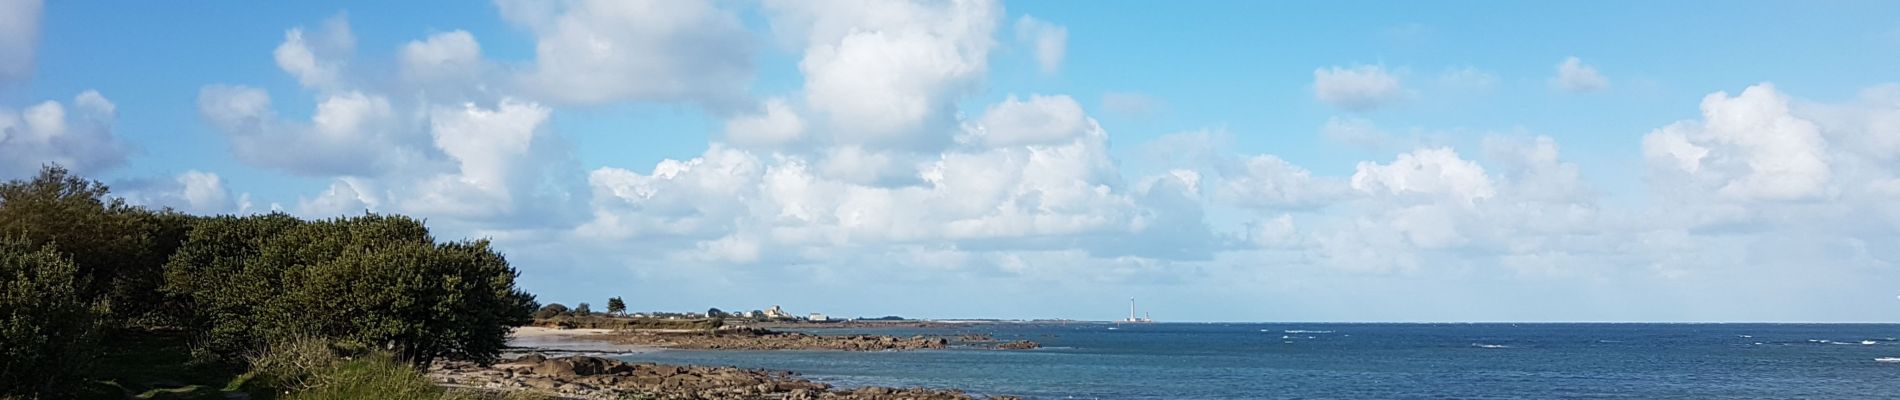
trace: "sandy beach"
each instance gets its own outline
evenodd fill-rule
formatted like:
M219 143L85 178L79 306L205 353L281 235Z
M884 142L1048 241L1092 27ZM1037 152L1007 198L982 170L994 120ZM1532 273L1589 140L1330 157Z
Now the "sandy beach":
M658 347L641 345L621 344L598 339L599 336L613 333L608 329L563 329L526 326L515 328L508 341L508 346L523 351L530 351L547 353L630 353L656 351Z

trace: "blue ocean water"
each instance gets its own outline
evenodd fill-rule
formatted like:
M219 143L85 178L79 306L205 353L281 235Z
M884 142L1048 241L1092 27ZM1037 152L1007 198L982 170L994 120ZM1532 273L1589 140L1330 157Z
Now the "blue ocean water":
M810 378L848 387L862 385L957 388L975 393L1017 395L1035 399L1518 399L1522 398L1691 399L1900 398L1900 363L1875 360L1900 355L1900 325L1826 324L1324 324L1320 323L1204 324L1159 323L1131 325L1087 324L1049 325L1000 324L948 329L815 330L814 334L924 334L989 333L1002 340L1031 339L1047 347L1028 351L1002 351L971 348L891 352L784 351L663 351L620 356L625 360L734 366L796 371Z

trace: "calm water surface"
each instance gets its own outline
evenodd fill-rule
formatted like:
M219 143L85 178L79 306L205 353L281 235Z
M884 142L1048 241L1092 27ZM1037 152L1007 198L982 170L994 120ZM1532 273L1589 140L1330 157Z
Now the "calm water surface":
M1061 325L984 325L961 329L818 330L815 334L926 334L989 333L1002 340L1029 339L1047 347L1029 351L1000 351L969 348L892 352L776 351L665 351L619 356L625 360L720 365L798 371L813 379L844 386L871 385L959 388L977 393L1018 395L1036 399L1233 399L1322 398L1513 399L1520 398L1699 399L1900 398L1900 363L1880 362L1875 358L1900 356L1900 325L1762 324L1159 324L1135 325L1077 324Z

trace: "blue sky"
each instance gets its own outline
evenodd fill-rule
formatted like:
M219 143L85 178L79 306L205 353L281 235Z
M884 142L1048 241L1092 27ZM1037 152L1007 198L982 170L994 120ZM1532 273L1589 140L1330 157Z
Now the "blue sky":
M383 2L172 4L3 0L0 17L0 175L22 178L43 162L60 162L103 180L132 202L202 213L286 212L315 219L374 210L427 217L441 237L492 237L523 272L522 284L547 302L575 303L625 295L635 309L765 308L847 315L1109 319L1134 295L1163 320L1488 321L1895 321L1900 203L1900 27L1893 2L1260 3L1030 2Z

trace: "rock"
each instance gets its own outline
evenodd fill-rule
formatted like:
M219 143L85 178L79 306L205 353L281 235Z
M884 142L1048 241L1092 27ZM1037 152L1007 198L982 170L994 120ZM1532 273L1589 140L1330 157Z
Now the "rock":
M970 342L991 342L996 341L992 335L985 333L975 333L973 334L964 334L959 336L959 341Z
M532 371L538 375L551 377L572 376L576 374L576 366L573 361L566 359L556 359L544 361L535 366Z
M1040 344L1032 341L1024 340L1019 340L997 345L997 349L1015 350L1026 349L1032 349L1041 348Z
M575 356L555 358L542 358L537 362L515 362L487 367L438 363L427 372L432 381L498 389L521 388L558 398L597 399L618 399L631 395L644 398L675 399L890 400L972 400L976 398L960 391L919 388L902 389L878 387L865 387L836 391L828 384L802 379L790 372L726 367L634 364L598 357ZM881 337L866 336L855 338L803 338L832 344L852 342L882 348L886 341ZM893 339L895 347L916 348L943 338ZM525 357L515 361L536 361ZM999 395L996 399L1014 399Z
M516 380L517 383L527 387L545 390L556 390L559 386L559 382L549 378L525 378L527 379Z
M510 363L525 364L538 364L547 361L547 357L538 353L531 353L515 359Z

